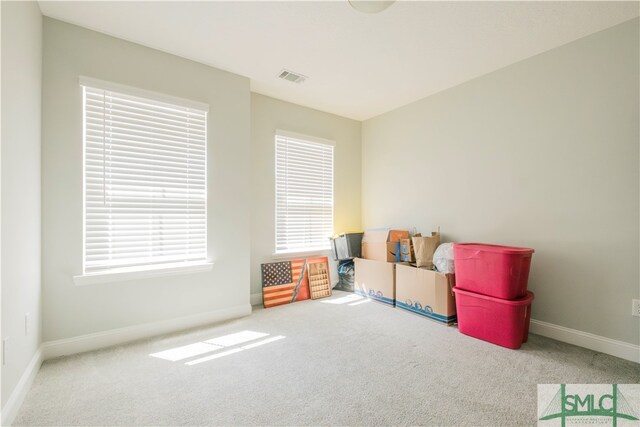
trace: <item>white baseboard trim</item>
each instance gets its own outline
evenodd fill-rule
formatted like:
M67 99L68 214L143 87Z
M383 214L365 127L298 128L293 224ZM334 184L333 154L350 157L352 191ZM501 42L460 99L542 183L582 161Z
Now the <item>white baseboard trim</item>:
M41 345L37 350L28 365L2 410L2 417L1 422L2 426L10 426L13 422L27 394L31 387L43 361L43 351Z
M531 318L530 330L532 333L589 349L607 354L638 363L640 363L640 346L624 342L569 328L537 320Z
M263 297L262 293L254 293L250 295L250 302L252 306L256 306L264 304L263 303Z
M251 305L246 304L183 317L127 327L58 340L45 342L42 346L44 360L62 356L85 352L159 335L178 331L250 315L252 310Z

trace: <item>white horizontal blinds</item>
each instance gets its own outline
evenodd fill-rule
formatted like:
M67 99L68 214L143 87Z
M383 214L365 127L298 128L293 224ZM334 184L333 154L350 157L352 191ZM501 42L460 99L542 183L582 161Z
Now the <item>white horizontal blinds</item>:
M276 139L276 252L302 251L329 248L329 238L333 233L333 146L277 134Z
M104 89L83 86L84 118L84 273L129 267L137 267L206 259L206 204L207 200L206 181L206 111Z

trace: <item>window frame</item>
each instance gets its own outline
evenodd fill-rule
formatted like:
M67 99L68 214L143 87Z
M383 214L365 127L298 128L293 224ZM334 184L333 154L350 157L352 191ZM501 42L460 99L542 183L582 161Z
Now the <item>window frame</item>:
M208 244L208 209L209 197L208 174L208 119L209 105L204 103L106 81L88 77L80 76L78 80L81 91L82 117L82 241L82 274L73 276L75 284L79 285L136 279L141 278L209 271L214 266L209 257ZM137 97L146 99L150 102L168 103L177 107L197 109L204 113L204 208L204 258L193 260L175 260L131 266L119 266L91 271L87 271L86 267L87 197L86 191L87 167L87 125L85 88L115 92L127 96Z
M276 129L274 133L274 225L274 250L272 255L276 258L283 258L301 255L325 254L331 252L329 237L334 233L335 221L335 149L336 145L335 141L323 138L308 135L280 129ZM291 139L310 144L316 144L324 146L330 146L332 155L331 162L331 197L332 201L331 210L331 233L327 238L327 242L326 247L316 248L299 248L291 250L278 250L278 174L277 153L278 137Z

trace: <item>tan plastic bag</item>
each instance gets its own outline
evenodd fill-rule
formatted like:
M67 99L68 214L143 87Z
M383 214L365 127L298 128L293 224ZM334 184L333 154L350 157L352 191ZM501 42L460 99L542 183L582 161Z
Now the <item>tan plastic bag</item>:
M430 236L416 236L412 237L412 240L415 254L416 264L417 267L425 267L431 269L433 268L433 256L436 249L440 243L440 232L432 232Z

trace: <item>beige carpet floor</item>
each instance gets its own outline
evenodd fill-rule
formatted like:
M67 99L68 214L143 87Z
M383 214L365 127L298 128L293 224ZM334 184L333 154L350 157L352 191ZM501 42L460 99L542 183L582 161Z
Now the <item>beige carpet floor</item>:
M443 326L415 315L373 302L364 302L351 294L335 292L331 300L308 301L265 310L257 308L250 317L103 350L45 361L13 425L505 425L536 425L538 383L640 383L640 365L535 335L519 351L509 350L459 334L456 328Z

